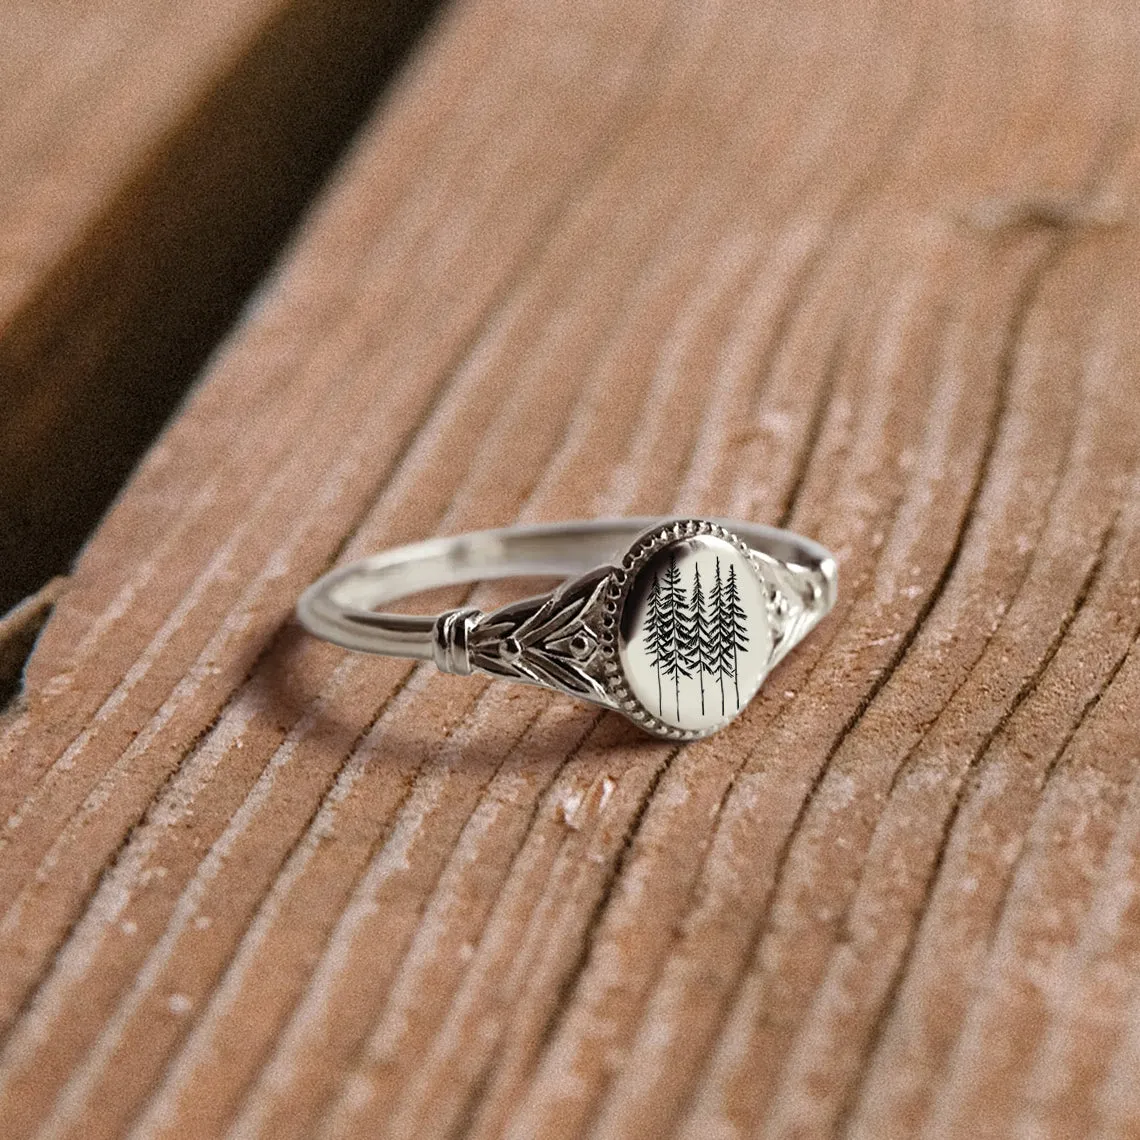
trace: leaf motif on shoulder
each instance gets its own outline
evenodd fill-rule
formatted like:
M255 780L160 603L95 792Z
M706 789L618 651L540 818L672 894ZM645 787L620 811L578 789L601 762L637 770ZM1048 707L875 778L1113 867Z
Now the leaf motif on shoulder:
M551 594L516 602L484 616L469 636L471 662L478 668L496 676L550 687L609 705L602 672L598 667L599 641L590 620L606 589L610 571L604 568L565 584Z

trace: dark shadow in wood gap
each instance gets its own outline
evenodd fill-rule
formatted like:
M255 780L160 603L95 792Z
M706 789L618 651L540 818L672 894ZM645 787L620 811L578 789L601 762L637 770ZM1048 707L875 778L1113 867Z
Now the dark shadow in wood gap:
M438 0L298 0L284 7L199 106L174 129L0 336L0 614L65 569L273 262L310 200L438 7Z

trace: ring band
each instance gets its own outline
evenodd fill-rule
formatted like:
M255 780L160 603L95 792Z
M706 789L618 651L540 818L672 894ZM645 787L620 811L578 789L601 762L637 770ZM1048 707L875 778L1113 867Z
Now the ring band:
M833 556L819 544L791 532L747 522L697 519L626 518L504 528L430 540L386 551L330 571L306 590L297 603L297 616L308 632L351 650L432 661L443 671L464 675L476 672L548 688L621 712L650 733L670 739L700 738L727 724L746 705L775 664L829 612L835 600L838 574ZM555 590L487 612L464 606L432 617L377 612L377 606L435 588L498 578L557 575L567 579Z

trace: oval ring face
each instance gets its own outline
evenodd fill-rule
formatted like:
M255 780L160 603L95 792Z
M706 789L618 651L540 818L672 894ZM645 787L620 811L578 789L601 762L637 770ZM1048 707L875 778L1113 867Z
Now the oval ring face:
M649 557L634 575L621 610L617 650L628 689L649 714L668 725L685 731L706 732L731 720L752 698L762 681L773 652L765 586L749 558L729 542L713 535L697 535L672 541Z

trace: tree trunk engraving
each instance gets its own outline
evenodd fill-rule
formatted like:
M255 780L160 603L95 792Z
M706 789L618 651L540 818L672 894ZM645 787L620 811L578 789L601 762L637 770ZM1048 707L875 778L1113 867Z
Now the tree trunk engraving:
M710 629L710 661L716 672L720 688L722 717L726 712L725 679L726 675L725 656L723 649L723 631L725 627L725 596L719 556L716 560L714 580L710 602L712 622Z
M713 673L716 660L715 625L710 626L708 602L701 583L699 562L694 568L689 610L691 634L686 663L698 679L700 692L701 713L703 717L706 711L704 677L706 672Z
M662 607L660 581L660 575L655 573L649 594L644 627L645 647L651 663L656 669L658 692L658 716L663 713L662 681L663 661Z
M676 717L680 721L680 680L691 676L686 664L685 655L690 638L690 624L686 597L675 555L672 555L661 585L662 601L661 649L659 653L663 673L674 681Z
M724 589L724 601L722 613L723 624L720 631L722 668L727 669L734 682L736 698L736 708L740 707L739 676L739 653L746 651L748 639L746 615L741 605L737 583L735 566L730 566L729 573Z

